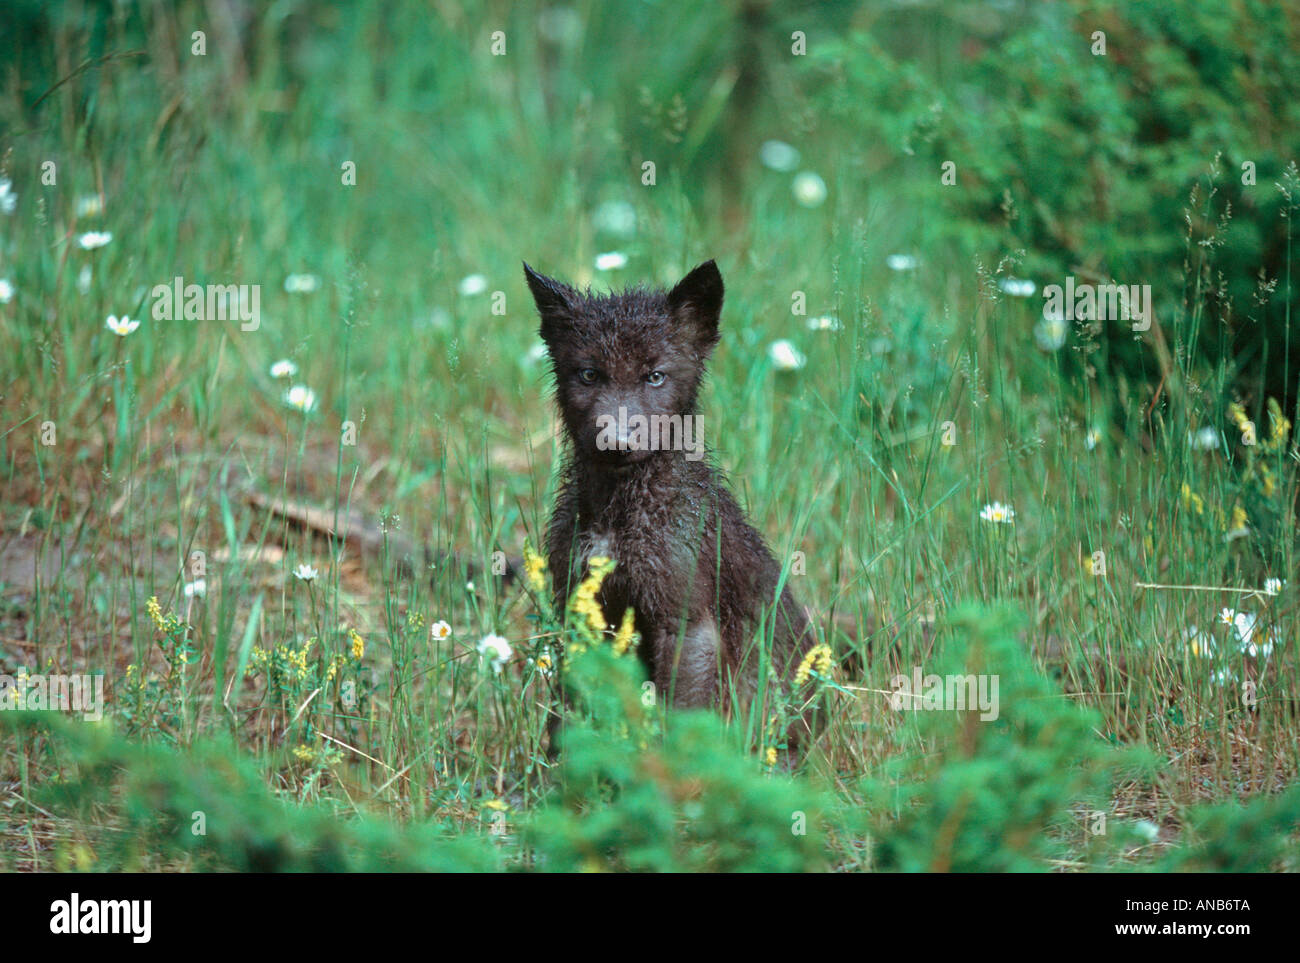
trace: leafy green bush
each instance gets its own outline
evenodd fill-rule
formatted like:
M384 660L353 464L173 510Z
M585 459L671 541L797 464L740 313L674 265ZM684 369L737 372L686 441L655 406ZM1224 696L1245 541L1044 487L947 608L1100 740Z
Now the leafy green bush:
M1140 748L1117 748L1101 738L1100 715L1076 705L1036 669L1016 635L1023 620L1008 610L969 606L953 615L955 633L933 671L937 674L997 673L999 680L999 718L981 722L976 711L918 711L917 736L925 751L908 758L897 757L861 785L871 816L874 869L908 871L1043 871L1059 866L1172 871L1262 872L1295 867L1300 859L1300 790L1190 809L1186 815L1188 842L1155 857L1130 858L1156 841L1158 827L1133 819L1106 819L1119 783L1154 779L1158 768L1153 755Z
M888 871L1028 871L1049 869L1051 857L1064 858L1080 840L1085 815L1107 811L1115 778L1147 761L1143 755L1115 749L1099 737L1100 719L1095 712L1078 707L1037 670L1016 635L1021 619L1009 610L968 607L953 615L954 634L930 674L988 674L998 677L998 718L982 722L977 711L916 711L915 721L921 753L894 759L863 785L872 818L875 868ZM1101 841L1119 842L1126 835L1116 826Z
M641 704L631 661L605 648L589 650L573 660L583 666L571 676L598 686L606 696L597 701L604 711L572 722L565 728L560 799L531 822L525 837L536 852L538 868L546 870L715 871L808 871L826 867L825 820L828 808L822 793L806 780L761 773L759 762L738 743L714 712L672 712L659 735L659 713Z
M1298 871L1300 863L1300 787L1293 786L1278 795L1260 797L1245 803L1236 800L1195 807L1189 815L1187 828L1194 843L1172 849L1157 866L1164 871L1218 872L1253 872Z
M37 745L43 744L63 778L45 785L37 795L41 805L61 816L75 815L91 835L71 865L104 871L176 868L262 872L486 871L500 867L499 859L483 837L445 835L432 826L398 827L383 819L365 815L343 818L316 806L300 806L275 798L254 765L221 740L201 740L181 751L158 743L148 744L121 738L108 725L82 725L52 713L5 713L1 723L20 730Z

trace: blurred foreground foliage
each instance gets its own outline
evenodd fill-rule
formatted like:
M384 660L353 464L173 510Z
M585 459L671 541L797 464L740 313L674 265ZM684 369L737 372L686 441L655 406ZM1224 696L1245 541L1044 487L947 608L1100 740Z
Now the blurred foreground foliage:
M246 871L813 871L835 868L871 868L887 871L1042 871L1059 866L1122 869L1263 871L1300 867L1300 788L1250 801L1191 808L1186 815L1189 844L1142 853L1155 840L1139 822L1116 818L1103 833L1087 832L1086 822L1111 808L1113 795L1123 783L1159 778L1155 757L1140 749L1117 749L1100 737L1096 712L1078 707L1035 669L1015 637L1019 618L1009 610L968 607L958 613L938 664L943 672L996 674L999 678L999 719L980 722L978 710L915 713L919 753L898 758L859 782L855 801L836 800L810 775L767 774L713 713L662 714L642 700L636 661L607 645L590 645L570 656L569 684L585 709L566 726L558 783L547 804L525 816L492 814L493 832L459 831L449 822L399 825L363 809L346 814L276 798L254 764L221 739L202 739L185 750L121 738L107 724L87 725L50 713L3 713L0 720L57 777L38 789L35 801L56 818L75 818L80 828L59 856L63 868L114 870L177 868Z

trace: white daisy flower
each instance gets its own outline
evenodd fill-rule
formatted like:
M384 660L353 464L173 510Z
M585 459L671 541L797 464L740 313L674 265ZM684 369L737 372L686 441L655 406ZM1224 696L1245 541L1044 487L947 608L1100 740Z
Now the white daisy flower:
M813 208L821 205L826 200L828 193L824 180L814 172L805 171L796 175L792 184L792 191L797 202L804 207Z
M1277 578L1269 578L1265 580L1263 592L1267 595L1274 596L1278 595L1285 584L1285 581Z
M76 285L79 293L84 295L89 292L93 279L93 270L89 264L85 264L81 268L78 274Z
M475 273L467 276L460 281L458 287L459 293L463 296L472 296L480 294L487 290L488 284L487 278L482 274Z
M1253 658L1262 657L1266 658L1271 654L1273 647L1271 635L1267 629L1258 632L1259 626L1257 615L1250 613L1237 613L1234 618L1233 625L1239 640L1239 650Z
M538 654L535 660L530 660L536 667L540 675L544 678L550 678L554 668L554 660L549 648L543 648Z
M310 273L290 273L284 281L284 290L288 293L312 293L320 287L320 278Z
M769 357L778 371L792 371L803 367L806 362L804 355L788 340L782 338L772 343L769 348Z
M616 200L603 202L593 214L593 223L597 230L616 237L629 238L635 235L637 226L637 219L634 207L629 202Z
M206 584L205 580L200 578L185 584L183 590L185 596L191 598L196 596L203 597L206 595Z
M1149 843L1155 842L1159 837L1160 828L1157 824L1149 820L1141 819L1133 823L1135 832Z
M1008 277L999 280L999 286L1000 290L1012 297L1028 298L1036 292L1036 284L1031 280Z
M103 202L98 194L80 196L76 203L76 215L78 219L99 217L104 211Z
M1220 440L1218 430L1210 426L1201 429L1193 435L1189 433L1188 440L1193 448L1199 450L1218 450Z
M317 570L309 564L304 563L297 566L293 573L295 577L304 582L310 582L316 579L319 574Z
M11 302L14 295L14 288L11 282L7 279L0 278L0 304L7 304Z
M1210 677L1211 682L1220 686L1225 686L1234 684L1236 679L1236 673L1227 667L1223 667L1213 672Z
M784 173L792 171L798 166L801 156L799 151L788 143L774 139L761 143L759 151L761 163L770 169Z
M617 270L626 266L628 262L628 258L625 253L617 251L612 251L599 254L596 256L594 264L597 270L606 271Z
M282 359L275 362L270 368L270 373L273 378L288 378L292 377L298 373L298 367L294 362L288 359Z
M1243 654L1247 655L1252 658L1263 659L1269 659L1273 650L1273 644L1271 634L1265 633L1259 642L1252 641L1242 643L1240 650Z
M1088 429L1085 435L1084 442L1085 448L1089 451L1093 451L1100 442L1102 437L1100 430L1096 426Z
M783 140L766 140L758 146L758 159L765 168L787 174L791 172L800 164L800 151Z
M113 240L113 234L110 232L102 232L92 231L81 234L78 239L78 243L81 248L85 250L92 250L104 247Z
M512 656L512 649L509 643L504 637L490 633L482 639L478 645L478 651L481 655L490 659L494 672L500 673L505 663Z
M1015 517L1015 510L1009 505L998 502L993 502L984 506L980 513L981 519L994 524L1011 524Z
M304 385L295 385L285 393L284 400L288 405L305 413L311 412L315 408L317 401L316 392Z
M1237 613L1233 609L1225 607L1221 611L1218 617L1219 624L1226 625L1234 625L1237 617Z
M1041 350L1050 352L1059 350L1065 345L1069 325L1061 318L1044 318L1036 324L1033 333L1036 344Z
M416 326L432 328L436 330L445 330L451 326L452 317L449 311L441 307L434 307L427 316L416 319Z
M1199 658L1209 658L1215 654L1217 647L1213 637L1201 631L1197 626L1193 625L1184 630L1183 637L1184 645L1193 656Z
M821 331L822 330L839 331L841 328L840 322L834 317L830 315L824 315L816 317L807 318L807 326L809 330Z
M901 254L891 254L886 259L886 263L890 270L898 272L902 272L914 270L917 266L918 262L914 256Z
M431 626L431 638L438 641L443 641L450 637L452 630L450 625L445 621L438 621Z
M106 326L117 335L124 337L135 331L140 325L140 321L131 319L125 315L120 318L110 315L106 321Z

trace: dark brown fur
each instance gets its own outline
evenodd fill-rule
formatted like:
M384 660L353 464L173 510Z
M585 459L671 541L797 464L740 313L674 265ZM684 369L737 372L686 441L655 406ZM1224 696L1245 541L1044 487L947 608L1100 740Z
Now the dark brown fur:
M814 642L807 617L786 586L777 594L781 568L741 511L708 457L691 461L683 450L600 450L596 417L626 408L631 415L694 415L707 359L717 343L724 284L713 260L694 269L669 292L636 288L608 295L585 294L523 266L542 319L540 333L549 350L557 401L568 442L561 487L548 532L548 552L557 605L562 606L585 573L588 559L599 554L613 558L618 566L605 580L599 598L607 621L617 626L627 606L634 609L642 656L659 693L680 708L724 704L731 689L752 694L756 683L755 629L764 610L775 624L771 665L787 681L800 657ZM664 381L655 387L653 372L662 372Z

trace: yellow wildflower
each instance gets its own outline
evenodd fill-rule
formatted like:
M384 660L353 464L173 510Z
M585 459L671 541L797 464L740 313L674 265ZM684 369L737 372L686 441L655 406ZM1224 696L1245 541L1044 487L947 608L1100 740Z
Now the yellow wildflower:
M533 550L531 546L526 542L524 548L524 559L526 576L529 584L535 592L542 593L545 588L545 575L547 564L545 560Z
M1229 416L1241 431L1245 432L1249 420L1243 406L1237 402L1232 402L1229 406Z
M1238 502L1234 506L1228 528L1229 531L1236 531L1248 529L1248 518L1246 512Z
M1188 483L1184 482L1181 489L1183 502L1185 506L1191 508L1199 515L1204 515L1204 502L1202 498L1193 491Z
M296 649L291 646L281 646L277 648L286 666L288 674L296 675L299 680L307 679L308 673L307 657L310 650L316 641L314 636L305 642L301 649Z
M797 688L804 685L809 679L812 672L816 670L819 675L825 676L829 674L832 658L832 653L829 645L822 643L809 650L800 664L796 672L794 684Z
M616 655L624 655L637 641L638 635L635 631L634 614L633 608L629 607L625 612L620 626L615 635L613 645Z
M770 746L766 749L765 758L767 766L772 767L776 765L778 757L778 753L776 748Z
M156 596L151 596L146 603L146 609L148 614L155 626L160 632L165 630L165 625L161 611L160 605Z
M365 651L365 645L364 640L354 628L349 630L349 636L351 643L351 652L353 659L358 661L363 658Z
M151 596L146 604L146 610L151 620L159 632L165 635L174 635L184 624L181 619L173 614L163 615L160 605L156 596Z
M1269 398L1268 405L1272 429L1269 448L1278 448L1283 444L1292 427L1291 421L1284 416L1276 399Z
M574 613L584 616L591 629L596 632L604 632L608 627L603 611L596 598L604 579L615 566L614 562L607 557L597 556L591 558L588 563L589 571L587 576L578 587L570 604L571 609Z
M325 681L332 681L337 675L339 667L345 662L347 658L344 654L336 653L327 663Z
M1261 480L1261 485L1262 491L1265 497L1270 497L1275 493L1276 487L1276 483L1267 463L1260 462L1258 467Z
M594 632L603 632L608 628L608 624L604 617L603 611L599 603L592 599L579 599L574 606L574 611L585 617L588 624Z

